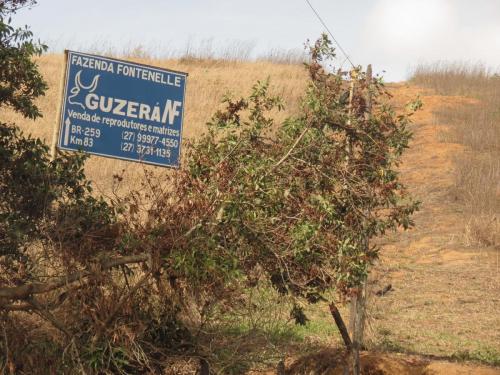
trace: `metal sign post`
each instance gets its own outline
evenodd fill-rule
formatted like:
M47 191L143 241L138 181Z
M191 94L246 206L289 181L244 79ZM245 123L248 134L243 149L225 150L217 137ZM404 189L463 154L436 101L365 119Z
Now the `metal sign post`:
M55 159L57 155L57 142L59 135L60 122L61 114L61 107L62 106L58 105L55 118L53 130L53 134L51 147L50 152L51 162ZM58 104L62 102L63 98L64 89L66 73L67 62L68 54L65 50L64 57L64 63L60 79L60 85L58 93L58 98L57 102Z
M61 109L59 115L59 127L56 136L58 149L72 151L83 151L91 154L162 166L178 167L180 162L182 131L187 73L178 72L120 60L82 53L66 51L66 69Z

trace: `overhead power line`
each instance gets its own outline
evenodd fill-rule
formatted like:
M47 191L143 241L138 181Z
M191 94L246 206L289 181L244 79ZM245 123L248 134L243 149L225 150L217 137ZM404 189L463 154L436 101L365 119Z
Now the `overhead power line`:
M349 56L343 48L325 23L320 15L313 6L309 0L305 0L320 22L326 30L341 51L354 69L355 67Z

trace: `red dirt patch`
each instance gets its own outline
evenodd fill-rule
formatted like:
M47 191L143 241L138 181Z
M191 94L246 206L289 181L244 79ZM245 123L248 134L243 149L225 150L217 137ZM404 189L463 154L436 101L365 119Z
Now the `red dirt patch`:
M415 356L392 354L372 353L366 352L361 355L362 374L367 375L500 375L500 369L496 369L482 366L475 366L438 361L432 361L426 358ZM330 350L325 350L319 353L303 357L289 364L284 374L289 375L344 375L343 357L338 351Z

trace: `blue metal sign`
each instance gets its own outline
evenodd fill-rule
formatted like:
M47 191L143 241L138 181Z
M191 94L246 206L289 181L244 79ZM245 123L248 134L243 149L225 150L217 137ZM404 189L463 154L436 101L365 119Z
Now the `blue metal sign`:
M67 62L58 143L58 147L63 150L82 151L92 154L163 166L179 167L180 157L185 93L187 74L120 60L70 51L67 51Z

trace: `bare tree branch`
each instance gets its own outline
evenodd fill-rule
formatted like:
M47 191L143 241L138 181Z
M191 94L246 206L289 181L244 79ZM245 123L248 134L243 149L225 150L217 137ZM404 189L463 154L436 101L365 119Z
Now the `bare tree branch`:
M306 126L303 131L299 136L286 154L274 165L272 169L274 169L278 167L289 157L292 152L297 146L310 128L310 126Z
M132 295L145 285L151 275L152 271L149 271L141 278L127 294L126 296L122 297L115 307L111 314L108 316L106 320L103 324L101 330L95 338L95 342L98 342L101 336L108 327L117 314L122 308L126 302L130 299Z
M26 299L32 295L41 294L61 288L81 279L89 276L93 273L88 270L83 270L68 275L52 282L44 283L31 283L16 287L0 288L0 298L13 299L17 299L21 300ZM149 260L150 256L146 254L140 254L138 255L126 256L119 258L102 261L100 265L102 270L106 270L118 266L127 264L140 263Z

